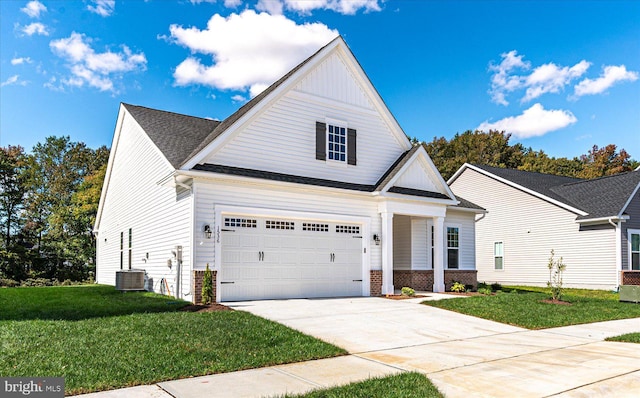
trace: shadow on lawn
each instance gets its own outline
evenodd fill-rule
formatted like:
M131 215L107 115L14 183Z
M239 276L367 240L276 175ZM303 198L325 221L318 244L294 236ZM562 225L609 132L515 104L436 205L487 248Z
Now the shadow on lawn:
M191 303L169 297L147 292L119 292L113 286L95 285L76 286L12 288L0 288L0 321L43 320L68 320L72 321L93 318L117 316L142 313L173 312Z

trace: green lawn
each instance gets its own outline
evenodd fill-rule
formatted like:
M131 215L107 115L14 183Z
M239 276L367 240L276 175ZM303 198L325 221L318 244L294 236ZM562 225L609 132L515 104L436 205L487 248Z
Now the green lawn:
M150 383L166 380L342 355L344 350L270 321L239 311L196 313L178 311L186 302L148 293L119 293L112 287L94 285L88 286L21 288L0 288L0 376L65 376L65 393L72 394Z
M630 334L626 334L618 336L611 337L606 339L608 341L624 342L640 344L640 333L628 333Z
M397 375L380 378L375 378L339 387L314 391L306 394L296 395L286 395L287 398L421 398L444 397L431 382L423 375L419 373L402 373Z
M503 287L503 292L490 296L481 295L477 296L425 302L423 304L437 307L504 323L531 329L540 329L602 321L640 317L640 305L618 301L618 294L607 291L576 289L563 289L563 300L569 302L570 305L549 304L542 301L551 297L545 288L514 286L512 287Z

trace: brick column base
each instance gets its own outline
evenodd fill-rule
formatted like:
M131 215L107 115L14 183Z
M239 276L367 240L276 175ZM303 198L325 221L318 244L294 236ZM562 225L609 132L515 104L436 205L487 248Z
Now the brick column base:
M200 304L202 301L202 289L203 281L205 270L193 270L192 287L192 296L194 304ZM217 271L212 270L213 294L213 301L216 302L216 287Z
M472 286L472 290L477 290L477 270L445 270L444 275L446 291L450 291L451 288L454 282L458 282L468 286Z
M370 296L374 297L382 295L381 291L382 289L382 270L370 270Z

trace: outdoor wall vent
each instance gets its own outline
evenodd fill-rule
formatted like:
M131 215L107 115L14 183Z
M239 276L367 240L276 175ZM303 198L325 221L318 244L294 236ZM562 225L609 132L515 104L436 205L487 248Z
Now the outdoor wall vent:
M124 271L116 271L116 281L115 288L120 291L131 291L144 290L144 277L145 273L144 270L128 270Z

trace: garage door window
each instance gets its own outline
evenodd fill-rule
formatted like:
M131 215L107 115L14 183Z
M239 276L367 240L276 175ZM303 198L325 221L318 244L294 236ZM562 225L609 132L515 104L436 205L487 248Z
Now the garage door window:
M295 224L294 222L275 220L267 220L266 223L266 228L268 229L289 230L294 230L295 228Z
M257 228L257 221L256 219L234 218L225 218L225 227L229 227L252 228Z
M360 233L360 228L359 226L347 225L336 225L336 233L358 234Z
M303 231L324 232L328 232L329 228L329 224L311 223L303 223Z

